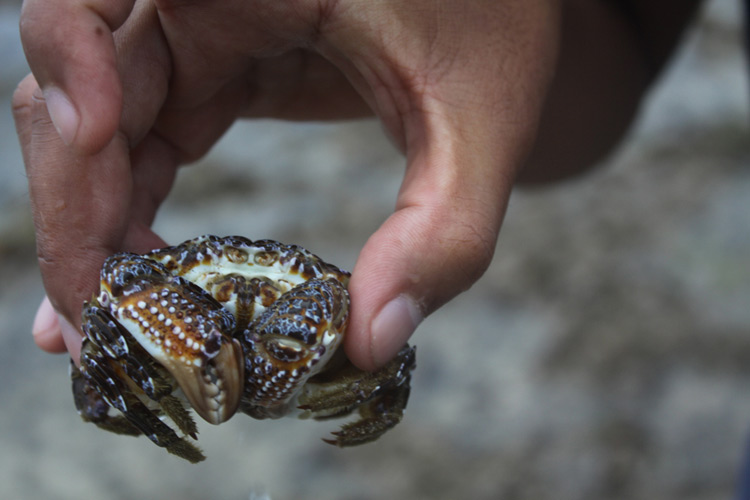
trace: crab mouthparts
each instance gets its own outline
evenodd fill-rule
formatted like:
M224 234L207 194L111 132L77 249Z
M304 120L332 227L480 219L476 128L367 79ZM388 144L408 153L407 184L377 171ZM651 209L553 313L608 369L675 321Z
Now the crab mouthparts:
M233 339L229 342L223 342L218 353L212 358L207 360L204 366L184 365L175 366L170 370L188 400L196 412L207 422L217 425L228 420L238 409L243 391L244 383L244 358L242 348L237 340Z

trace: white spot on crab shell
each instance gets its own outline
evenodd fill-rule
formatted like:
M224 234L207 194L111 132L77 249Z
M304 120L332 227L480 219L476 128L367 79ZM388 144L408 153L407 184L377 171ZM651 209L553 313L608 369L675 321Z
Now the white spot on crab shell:
M330 330L326 330L323 335L322 344L327 347L331 344L337 339L337 335L333 332Z
M160 313L157 317L158 321L163 322L165 319L165 315L162 313Z
M190 348L193 346L193 340L192 338L188 338L186 341L186 345L189 349Z
M165 326L170 326L172 325L172 321L171 318L166 318L166 320L164 322Z
M189 317L189 316L184 319L184 321L187 325L188 324L192 323L192 317Z
M141 309L145 309L147 305L145 301L139 301L137 304L137 306Z
M158 310L156 307L152 306L150 309L151 314L157 314Z
M160 304L162 307L166 307L168 304L169 303L165 300L161 300Z
M158 294L155 292L151 294L150 297L153 300L158 300Z
M169 313L173 314L177 311L176 310L174 306L170 306L168 310Z

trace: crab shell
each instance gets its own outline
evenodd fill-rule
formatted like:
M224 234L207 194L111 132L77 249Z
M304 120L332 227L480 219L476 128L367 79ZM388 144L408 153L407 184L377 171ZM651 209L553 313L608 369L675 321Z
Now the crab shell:
M138 258L132 254L119 254L109 258L102 269L98 304L110 313L158 363L165 367L176 380L191 405L202 418L215 425L226 421L235 413L244 397L251 406L269 407L259 415L268 416L283 412L306 381L323 367L341 342L347 325L348 297L345 292L328 292L327 300L320 301L321 284L332 279L346 285L349 275L300 247L283 245L269 240L251 241L241 237L223 238L203 236L174 247L157 250ZM316 286L300 287L300 292L284 301L276 300L295 286L315 280ZM244 337L247 352L243 352L238 336ZM274 329L263 330L264 323L273 323ZM289 335L296 331L308 332L303 336Z

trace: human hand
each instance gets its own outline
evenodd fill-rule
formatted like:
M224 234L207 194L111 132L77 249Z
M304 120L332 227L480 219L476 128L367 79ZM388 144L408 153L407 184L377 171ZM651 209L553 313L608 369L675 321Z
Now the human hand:
M202 156L237 117L272 117L292 119L346 118L374 112L406 155L408 165L394 212L368 240L355 265L349 287L353 305L345 349L351 360L363 369L373 369L390 359L410 336L422 318L470 286L489 265L515 173L531 146L555 59L559 19L557 2L549 0L434 1L430 0L362 2L357 0L268 2L244 0L220 2L72 0L68 2L26 0L20 30L32 73L22 82L14 98L14 112L28 174L41 271L50 302L43 302L34 327L38 346L55 352L66 348L76 360L80 349L79 318L82 303L97 287L99 266L108 255L120 250L144 251L164 244L149 228L157 208L168 192L178 166ZM53 308L68 320L56 322Z

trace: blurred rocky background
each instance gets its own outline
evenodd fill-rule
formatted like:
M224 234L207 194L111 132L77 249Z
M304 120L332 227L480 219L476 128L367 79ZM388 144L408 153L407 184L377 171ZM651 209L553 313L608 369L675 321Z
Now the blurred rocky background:
M36 264L26 181L10 113L10 95L27 70L17 34L19 1L1 0L0 5L0 291L0 498L7 499L425 499L728 499L732 494L750 421L750 150L748 146L748 71L741 48L740 8L737 0L711 0L647 102L634 129L617 154L591 176L550 188L515 192L492 267L471 290L428 319L413 339L420 349L406 421L379 442L354 450L335 450L319 440L337 425L302 421L259 422L239 416L221 427L201 426L200 442L209 460L193 467L144 440L110 435L80 421L70 397L66 357L46 355L34 347L29 331L35 309L43 295ZM389 144L376 123L366 121L339 125L247 123L236 126L205 160L183 171L155 226L171 244L203 233L236 234L302 244L331 262L351 268L364 241L391 212L405 162Z

